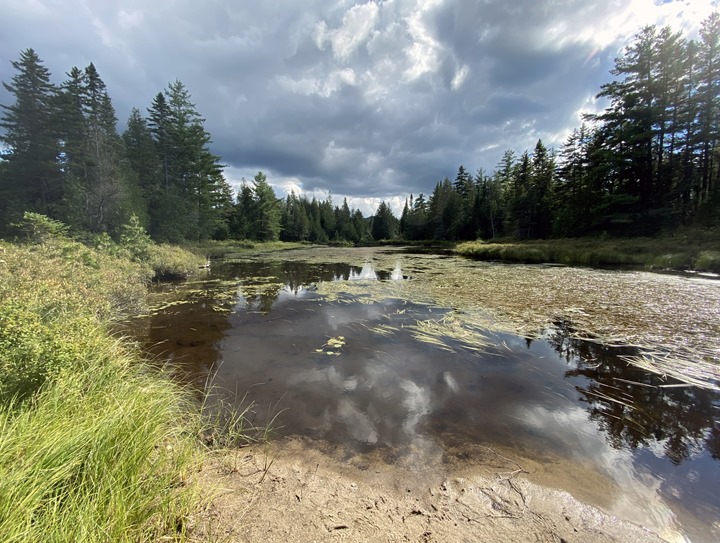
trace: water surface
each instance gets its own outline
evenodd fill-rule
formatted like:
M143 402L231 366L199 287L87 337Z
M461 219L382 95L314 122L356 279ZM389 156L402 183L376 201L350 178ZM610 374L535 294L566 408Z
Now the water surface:
M190 381L201 383L211 380L229 397L253 406L250 415L258 426L274 419L275 435L305 435L352 451L379 456L388 462L420 467L472 463L479 447L493 447L535 464L537 477L600 505L606 510L646 526L671 540L714 541L720 537L720 397L716 392L662 379L627 364L621 357L636 354L638 348L610 346L573 337L564 319L536 331L532 339L489 329L495 317L482 305L464 303L462 296L433 296L423 283L448 277L448 265L462 269L466 280L449 291L507 275L508 270L493 275L492 265L445 257L440 268L435 257L365 252L362 261L298 257L276 255L214 265L207 277L184 284L166 284L156 288L156 311L145 322L145 337L151 351L173 361ZM682 279L643 274L637 288L680 288ZM587 481L605 481L594 492L583 488ZM700 291L715 292L719 285L707 282ZM587 269L588 281L599 281L596 273ZM618 275L607 275L609 285L617 284ZM539 266L530 273L543 274Z

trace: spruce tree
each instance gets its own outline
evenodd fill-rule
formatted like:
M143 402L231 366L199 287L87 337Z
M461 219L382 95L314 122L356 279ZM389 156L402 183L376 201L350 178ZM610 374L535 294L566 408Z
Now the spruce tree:
M62 196L62 189L59 160L60 149L54 123L53 108L57 89L50 81L50 73L33 49L28 49L21 52L19 59L10 63L17 72L9 83L3 82L3 86L15 98L12 105L1 105L3 112L0 123L5 132L0 138L7 148L3 156L7 163L0 181L0 217L5 226L18 220L26 210L51 215Z
M279 239L280 227L280 210L276 196L264 173L260 171L255 176L253 182L253 188L255 207L255 214L251 234L253 238L262 241L276 241Z

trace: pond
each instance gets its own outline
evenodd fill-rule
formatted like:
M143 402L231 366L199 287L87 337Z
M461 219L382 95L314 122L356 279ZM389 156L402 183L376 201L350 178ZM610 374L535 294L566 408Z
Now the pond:
M576 497L650 529L671 541L717 541L720 537L720 398L716 386L720 281L646 273L481 263L450 256L414 255L387 249L311 249L227 259L193 282L154 286L152 314L141 319L142 337L151 353L179 368L186 379L201 386L210 381L222 397L248 409L248 416L256 426L272 424L274 436L302 435L331 446L393 464L451 470L471 465L489 448L515 460L539 483L567 490ZM632 364L651 348L698 353L697 364L706 366L704 386L693 386L671 377L663 377Z

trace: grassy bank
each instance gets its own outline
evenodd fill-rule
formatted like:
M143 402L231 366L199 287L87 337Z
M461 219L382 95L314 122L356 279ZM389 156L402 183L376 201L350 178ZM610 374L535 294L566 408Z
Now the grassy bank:
M275 241L261 242L245 240L206 240L206 241L184 245L185 249L195 254L204 258L216 259L223 258L235 258L239 256L281 251L300 248L305 248L312 247L312 244L305 242L291 242Z
M526 263L552 263L598 267L634 267L656 270L691 270L720 273L720 230L684 230L672 235L655 238L604 239L598 238L581 238L523 241L480 241L460 243L455 247L454 252L460 255L483 260L489 260Z
M36 243L18 246L0 241L0 533L4 542L70 541L149 541L182 539L188 514L196 507L200 496L186 478L198 461L197 437L202 421L187 392L143 363L134 347L111 336L112 321L136 312L143 306L145 285L151 274L147 262L137 262L57 236L46 236Z

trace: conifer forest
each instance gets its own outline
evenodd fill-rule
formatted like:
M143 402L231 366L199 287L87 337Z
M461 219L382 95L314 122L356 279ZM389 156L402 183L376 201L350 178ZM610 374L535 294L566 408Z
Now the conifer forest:
M135 108L120 128L109 91L94 64L69 70L60 84L54 83L50 70L33 49L24 50L12 63L15 75L3 84L14 101L2 105L0 124L0 234L8 236L25 212L41 213L69 225L72 231L115 236L134 215L155 240L166 242L235 239L365 243L374 239L439 240L491 239L502 236L526 239L596 235L624 236L651 235L683 225L716 226L720 223L720 15L716 12L704 21L698 39L689 39L667 27L644 27L616 60L608 81L596 93L605 110L585 116L582 122L556 150L538 140L534 148L520 154L508 149L493 171L468 172L463 165L425 194L409 195L399 219L384 202L370 218L344 202L339 204L295 194L279 199L262 171L234 191L223 174L222 158L212 153L212 139L187 87L179 80L172 82L143 109Z

